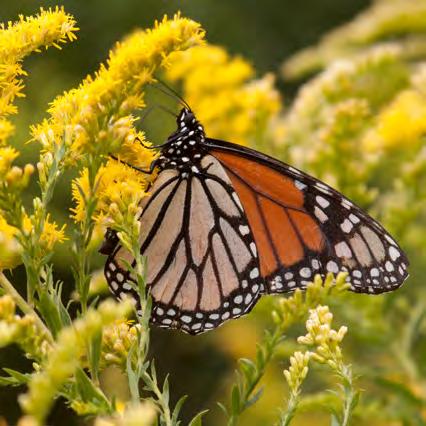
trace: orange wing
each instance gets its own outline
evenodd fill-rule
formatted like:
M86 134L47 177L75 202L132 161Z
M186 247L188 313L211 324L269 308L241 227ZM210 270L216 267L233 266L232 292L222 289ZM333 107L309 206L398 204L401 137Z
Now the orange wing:
M325 240L318 224L304 209L304 197L302 191L296 187L294 180L284 176L278 172L257 162L225 152L214 151L212 154L225 166L231 181L243 205L253 232L259 254L261 273L264 278L271 276L282 266L288 268L303 260L306 247L315 253L320 253L324 248Z

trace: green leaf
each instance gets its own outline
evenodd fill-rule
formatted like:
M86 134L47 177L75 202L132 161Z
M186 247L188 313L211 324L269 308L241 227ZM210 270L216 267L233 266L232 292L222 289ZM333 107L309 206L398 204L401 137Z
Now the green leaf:
M97 380L98 376L99 370L99 364L101 356L102 340L102 330L100 330L100 331L96 333L91 342L90 347L89 357L90 359L90 364L93 371L92 371Z
M240 360L239 358L240 369L244 375L247 381L247 382L251 382L253 378L257 371L256 365L250 359L242 358Z
M240 412L241 402L241 397L239 387L236 385L234 385L232 389L231 398L232 413L237 414L241 413Z
M169 404L169 387L168 374L165 379L163 384L162 397L164 404L168 406Z
M187 425L190 426L202 426L202 418L208 411L209 410L205 410L200 412L191 420L191 422Z
M43 318L47 324L48 328L52 331L53 335L56 336L63 326L62 319L59 313L57 305L49 293L45 292L41 292L37 306Z
M133 369L132 365L132 361L133 355L137 347L135 342L130 349L127 357L126 368L128 380L129 388L132 398L133 402L139 402L140 397L139 390L139 377Z
M179 399L174 408L172 416L172 423L175 424L179 421L178 420L179 414L183 405L187 398L187 396L185 395Z
M94 384L88 377L82 368L77 368L75 376L76 385L79 395L84 402L92 402L96 405L100 406L100 411L108 412L110 408L109 402L105 396Z
M0 377L0 385L9 386L17 386L28 383L32 375L28 374L24 374L12 369L7 368L3 368L3 372L4 371L9 374L9 377Z
M399 382L395 382L391 380L387 379L383 377L376 377L375 382L379 385L383 387L388 391L394 395L398 395L400 399L404 400L406 404L411 404L420 407L426 403L424 399L419 398L418 396L414 394L410 388Z
M228 411L226 407L223 403L219 402L217 402L218 407L221 409L226 417L229 417Z

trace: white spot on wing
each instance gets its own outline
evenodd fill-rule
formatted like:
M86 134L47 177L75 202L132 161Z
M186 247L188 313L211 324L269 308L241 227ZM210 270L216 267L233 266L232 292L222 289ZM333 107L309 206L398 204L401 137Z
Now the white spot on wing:
M318 220L322 223L326 222L328 219L328 217L323 210L316 206L314 208L314 213Z
M300 190L304 190L307 186L307 185L297 180L295 180L294 183L296 187Z
M335 247L336 255L341 258L350 258L352 257L352 253L349 247L346 242L343 241L335 245Z
M324 198L325 197L320 196L316 196L316 200L319 205L324 208L326 208L330 205L329 201Z
M326 266L326 267L329 272L336 273L339 271L337 263L333 261L329 261Z
M340 226L343 231L343 232L348 233L352 230L353 226L353 224L347 219L346 218Z
M400 257L400 253L394 246L390 246L392 247L389 247L389 254L393 262L394 261L399 257Z

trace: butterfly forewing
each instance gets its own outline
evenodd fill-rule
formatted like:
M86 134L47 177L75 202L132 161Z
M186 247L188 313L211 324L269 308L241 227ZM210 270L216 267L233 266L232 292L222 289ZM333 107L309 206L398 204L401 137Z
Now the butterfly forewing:
M407 276L408 261L396 242L378 223L335 190L298 170L251 150L220 141L210 141L212 148L211 153L221 162L241 200L254 236L259 253L261 272L265 279L267 291L271 293L278 293L306 287L316 273L324 275L329 272L347 271L352 290L358 292L378 293L390 291L400 286Z
M160 173L151 190L151 197L145 200L141 217L141 233L140 238L141 252L147 259L147 281L153 300L152 321L165 328L179 328L194 334L216 327L228 319L238 317L248 312L256 302L263 288L255 244L240 202L233 189L230 181L219 162L207 154L201 161L201 168L195 172L181 173L168 168ZM106 276L112 290L119 296L124 292L135 296L130 284L131 278L125 265L134 261L127 251L120 247L110 256L106 266Z

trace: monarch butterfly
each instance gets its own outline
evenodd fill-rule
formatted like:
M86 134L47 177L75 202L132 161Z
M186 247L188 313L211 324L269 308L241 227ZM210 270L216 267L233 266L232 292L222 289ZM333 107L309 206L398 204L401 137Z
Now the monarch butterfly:
M254 150L219 140L206 138L203 127L186 103L177 117L178 128L161 147L160 156L152 163L151 170L158 166L159 173L150 190L152 195L142 200L140 251L147 259L147 284L153 300L151 321L163 328L178 328L192 335L218 327L226 320L248 314L262 294L283 293L306 287L314 275L347 271L351 291L363 293L381 293L397 289L407 277L408 260L398 245L382 226L345 197L327 185L288 165ZM127 293L138 297L131 284L132 276L125 266L135 260L120 244L114 232L108 231L101 252L108 255L104 273L111 289L118 298Z

